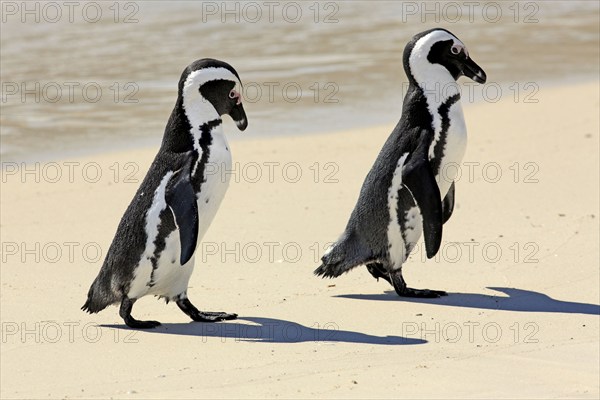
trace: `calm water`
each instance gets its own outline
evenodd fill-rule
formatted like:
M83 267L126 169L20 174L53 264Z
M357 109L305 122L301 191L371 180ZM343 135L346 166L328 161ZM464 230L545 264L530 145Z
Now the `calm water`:
M1 149L3 161L47 159L72 152L89 152L143 145L157 146L176 97L177 82L184 67L196 58L211 57L226 60L238 70L245 85L245 104L250 123L246 136L299 134L387 123L399 119L405 77L401 62L402 49L413 34L437 26L447 28L464 41L473 57L487 72L490 85L502 84L502 96L516 97L521 101L553 83L599 78L599 1L481 2L471 7L464 2L440 3L386 1L288 2L121 2L78 3L70 9L62 3L30 3L31 13L23 13L21 1L2 3L1 48ZM470 101L497 96L495 88L485 94L479 86ZM239 137L232 123L227 125L231 138Z

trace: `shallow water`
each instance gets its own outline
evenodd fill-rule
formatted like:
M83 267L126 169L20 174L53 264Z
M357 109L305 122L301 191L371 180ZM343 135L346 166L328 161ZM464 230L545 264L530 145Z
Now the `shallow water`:
M598 1L498 2L461 2L439 3L385 1L219 2L121 2L76 3L71 9L63 3L30 3L26 14L20 2L2 2L0 77L2 82L1 118L2 161L47 159L62 154L158 144L175 99L180 72L194 59L210 57L226 60L237 69L245 86L245 105L250 124L244 136L296 134L392 123L399 118L405 78L401 61L403 47L413 34L437 26L451 30L468 46L472 58L487 71L488 82L484 87L468 86L474 95L463 96L463 101L495 101L500 96L509 96L516 101L532 100L547 84L599 78L599 5ZM232 123L226 125L231 137L239 137Z

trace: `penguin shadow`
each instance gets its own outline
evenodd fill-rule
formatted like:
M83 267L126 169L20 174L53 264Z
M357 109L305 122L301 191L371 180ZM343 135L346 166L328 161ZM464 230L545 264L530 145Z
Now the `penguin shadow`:
M326 342L331 344L336 342L381 345L405 345L426 344L427 340L392 335L384 336L377 336L353 331L341 330L336 324L332 322L312 327L305 326L298 323L285 320L259 317L241 317L236 320L220 323L203 323L199 322L179 323L164 323L156 328L143 331L148 333L159 334L195 336L201 338L219 338L224 342L230 340L236 342L281 343ZM133 330L125 325L109 324L99 325L106 328L126 330ZM235 321L247 321L253 324L239 323Z
M540 312L600 315L600 305L557 300L539 292L514 288L498 287L487 287L489 289L504 293L509 297L469 293L448 293L448 296L433 299L421 298L400 298L392 289L382 294L356 294L338 295L333 297L361 300L392 301L432 304L444 306L523 312Z

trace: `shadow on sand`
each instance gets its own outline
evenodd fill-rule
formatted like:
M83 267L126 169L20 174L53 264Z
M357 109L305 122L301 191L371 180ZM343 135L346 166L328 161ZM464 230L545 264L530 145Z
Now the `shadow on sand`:
M391 301L397 301L432 304L443 306L447 306L473 308L508 311L529 312L570 313L596 315L600 315L600 305L556 300L542 293L514 288L496 287L487 287L489 289L501 292L509 297L469 293L449 293L447 297L432 299L410 298L401 298L393 291L387 291L382 294L355 294L339 295L334 297L362 300Z
M328 323L321 326L309 327L290 321L277 319L256 317L242 317L235 321L248 321L254 324L244 324L233 321L222 323L200 323L196 322L184 323L166 323L156 328L145 331L149 333L220 338L224 341L231 339L235 341L267 343L280 343L325 342L337 342L382 345L411 345L428 343L422 339L388 335L389 336L376 336L358 332L341 330L335 323ZM103 327L115 329L130 330L126 325L100 325Z

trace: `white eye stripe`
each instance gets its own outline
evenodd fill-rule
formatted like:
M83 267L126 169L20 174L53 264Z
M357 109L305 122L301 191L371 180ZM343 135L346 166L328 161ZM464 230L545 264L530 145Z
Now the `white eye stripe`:
M184 92L191 88L195 88L197 89L205 83L214 80L229 80L235 83L235 88L242 86L236 76L227 69L219 67L220 68L210 67L211 68L206 68L195 71L189 74L184 84Z

